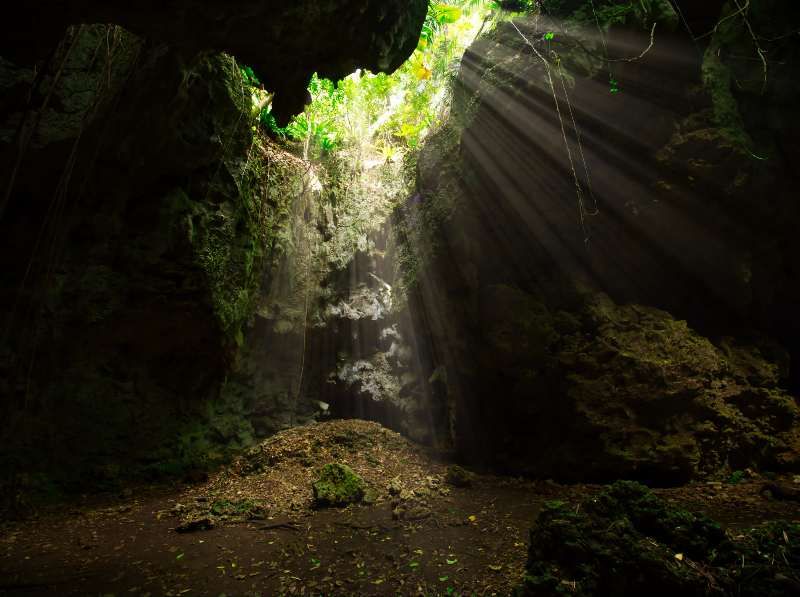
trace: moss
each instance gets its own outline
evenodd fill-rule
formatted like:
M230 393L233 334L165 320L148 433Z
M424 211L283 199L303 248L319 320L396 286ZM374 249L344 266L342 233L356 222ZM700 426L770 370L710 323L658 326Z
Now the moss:
M254 139L250 126L250 96L243 83L241 71L230 56L217 55L204 57L192 70L184 75L186 82L198 77L210 82L211 108L205 118L205 124L221 142L222 153L213 177L204 189L204 195L182 188L174 189L164 200L161 217L171 228L171 237L182 237L191 248L197 265L203 273L210 295L211 306L229 347L242 346L243 329L255 310L268 246L272 239L263 231L265 204L268 200L262 185L265 167L260 158L261 153L253 150L253 144L261 141Z
M405 171L406 176L417 178L418 191L402 206L397 208L392 217L398 244L398 258L401 276L400 285L406 291L416 286L418 272L434 259L440 248L443 226L453 214L462 195L460 181L464 173L459 151L462 127L455 118L437 132L429 137L420 152L408 156Z
M687 554L693 558L700 559L712 549L727 548L725 533L718 524L701 515L695 515L685 510L671 506L656 496L644 486L638 483L629 481L618 481L594 499L587 507L595 515L615 520L625 517L639 531L667 544L674 550Z
M340 463L332 463L324 466L321 471L318 480L313 483L313 491L314 503L316 507L335 506L345 506L352 503L359 503L364 496L365 488L363 480L348 466Z
M745 125L739 110L739 105L732 91L732 78L730 69L720 57L725 42L719 35L715 35L705 53L702 68L703 83L711 98L713 108L714 122L722 134L737 147L744 149L752 146L752 141L745 129Z
M495 379L510 389L505 394L504 422L515 421L520 439L506 444L498 461L535 474L564 478L604 480L621 476L667 485L682 483L695 477L730 475L730 467L741 469L771 467L790 468L796 460L797 435L793 428L800 415L796 402L779 387L779 368L765 359L758 347L726 344L723 351L681 321L660 310L637 305L619 306L600 294L558 300L559 310L551 309L539 296L503 284L484 288L479 296L482 332L478 364L482 369L500 371ZM528 423L536 420L561 421L558 434L551 433L547 426Z
M583 596L598 595L707 595L711 585L724 594L757 595L780 595L794 583L800 563L800 527L784 523L772 524L747 534L743 542L733 543L718 524L706 517L671 506L642 485L627 481L620 481L575 508L559 502L546 503L532 530L526 574L517 595L536 596L567 594Z
M531 542L526 574L520 594L529 596L568 593L579 595L633 595L658 586L658 594L694 594L689 588L703 579L702 575L683 565L673 555L682 552L683 546L672 538L682 537L681 529L697 527L697 533L708 527L710 533L702 540L716 549L724 544L724 533L700 517L669 507L643 486L629 482L618 482L594 498L585 502L578 509L559 503L546 503L531 532Z
M262 517L264 513L264 509L262 505L253 500L248 499L231 501L226 499L220 499L212 502L209 512L215 516L234 518L252 519Z

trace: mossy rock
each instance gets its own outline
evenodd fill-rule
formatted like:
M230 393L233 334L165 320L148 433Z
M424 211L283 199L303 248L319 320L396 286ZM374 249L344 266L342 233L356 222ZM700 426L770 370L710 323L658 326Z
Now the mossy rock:
M559 502L547 502L532 529L526 574L517 595L536 596L567 594L584 596L597 595L706 595L710 594L771 595L793 594L791 585L800 567L800 526L786 523L773 523L750 533L744 541L734 543L716 522L702 515L688 512L663 501L644 486L631 481L619 481L594 497L584 501L579 508Z
M318 480L313 483L313 494L315 507L326 507L331 506L340 507L360 502L365 494L365 483L349 466L338 463L332 463L324 466L321 471Z
M447 469L446 478L446 482L456 487L471 487L474 475L459 465L452 465Z

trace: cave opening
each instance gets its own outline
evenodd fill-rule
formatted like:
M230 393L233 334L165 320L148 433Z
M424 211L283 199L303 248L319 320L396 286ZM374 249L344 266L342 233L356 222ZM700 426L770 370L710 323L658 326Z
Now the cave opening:
M253 0L125 4L43 1L18 6L0 30L0 595L680 595L794 595L800 591L800 249L798 200L800 5L774 0L374 0L267 2Z

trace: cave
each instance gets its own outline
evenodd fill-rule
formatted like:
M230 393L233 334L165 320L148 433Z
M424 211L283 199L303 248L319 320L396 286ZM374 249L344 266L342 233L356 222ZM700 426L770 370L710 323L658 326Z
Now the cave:
M515 595L519 597L681 595L800 595L800 146L800 4L783 0L365 0L103 2L39 0L13 6L0 26L0 596Z

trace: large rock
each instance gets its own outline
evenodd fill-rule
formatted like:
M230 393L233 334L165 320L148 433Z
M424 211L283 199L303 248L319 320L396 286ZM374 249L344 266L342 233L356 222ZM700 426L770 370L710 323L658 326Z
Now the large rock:
M753 467L772 468L800 467L800 410L793 398L780 388L781 368L763 357L771 347L738 346L730 340L716 346L664 311L636 305L618 306L602 295L590 296L584 310L575 314L550 310L532 296L501 285L487 290L484 347L480 354L484 372L495 369L489 380L505 392L483 416L495 424L502 448L497 460L509 467L538 475L577 479L641 478L660 483L676 483L725 471Z
M750 532L746 540L733 543L718 524L706 517L677 508L659 499L645 487L632 482L618 482L574 508L559 502L548 502L538 517L531 531L528 563L522 585L517 594L521 597L544 597L567 594L585 597L607 595L633 596L646 594L666 597L672 595L786 595L796 593L800 587L797 580L800 528L797 524L775 523Z

